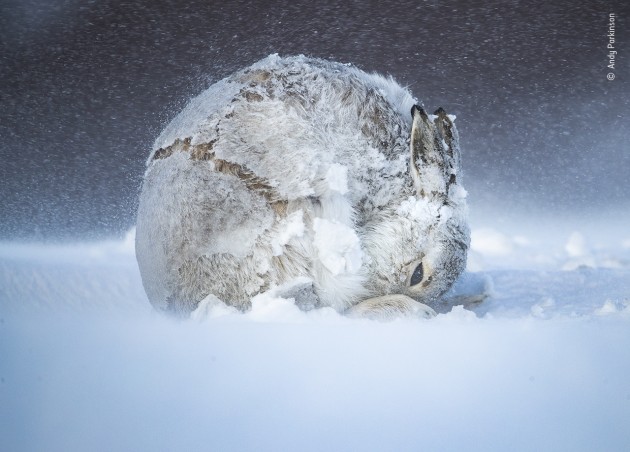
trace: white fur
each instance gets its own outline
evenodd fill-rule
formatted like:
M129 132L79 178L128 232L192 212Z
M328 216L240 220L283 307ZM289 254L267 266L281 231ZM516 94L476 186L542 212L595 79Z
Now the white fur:
M465 190L460 186L459 151L456 129L452 128L453 139L434 140L440 117L429 118L416 113L413 122L409 112L416 100L392 79L363 72L351 66L301 56L284 58L273 55L215 84L191 101L158 136L150 157L140 200L136 241L138 261L149 299L159 309L187 314L210 295L240 309L247 309L253 296L296 280L302 281L296 303L304 308L331 306L340 312L376 296L390 295L388 309L398 301L398 310L412 311L408 297L431 304L445 291L462 271L469 239L466 223ZM424 286L409 287L410 274L421 261L432 278ZM370 302L363 307L378 310L379 303Z

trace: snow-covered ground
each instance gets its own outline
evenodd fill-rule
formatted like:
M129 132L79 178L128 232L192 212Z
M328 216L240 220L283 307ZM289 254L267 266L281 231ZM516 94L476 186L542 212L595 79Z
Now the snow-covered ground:
M133 250L133 231L122 241L62 245L0 243L0 451L235 450L307 451L312 450L541 450L630 451L630 237L567 230L561 239L540 239L540 235L512 234L496 228L474 227L468 271L453 290L454 295L486 293L488 298L478 306L458 307L431 320L400 320L389 323L347 319L330 310L300 312L292 303L269 294L254 298L252 311L244 315L205 306L187 321L169 319L151 310L142 287Z

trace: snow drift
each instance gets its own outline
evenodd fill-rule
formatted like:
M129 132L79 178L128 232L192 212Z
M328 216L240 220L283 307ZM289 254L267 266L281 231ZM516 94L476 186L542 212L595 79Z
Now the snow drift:
M31 450L506 450L627 450L630 440L627 422L630 417L630 248L623 238L605 248L579 233L567 235L564 243L553 246L536 239L487 229L474 229L469 270L453 289L454 294L486 292L490 297L477 306L458 307L431 320L402 320L386 323L343 318L330 308L303 313L289 300L269 293L256 297L248 314L240 314L205 303L189 321L173 320L152 311L142 288L133 251L133 231L123 241L68 245L0 244L0 450Z

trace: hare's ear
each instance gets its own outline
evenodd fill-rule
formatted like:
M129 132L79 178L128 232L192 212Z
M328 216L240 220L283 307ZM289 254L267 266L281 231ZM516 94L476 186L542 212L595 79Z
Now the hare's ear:
M410 168L416 191L420 197L446 202L448 198L449 186L457 182L457 174L459 170L459 146L457 132L451 119L441 108L436 111L434 117L430 119L422 107L414 105L411 111L413 121L410 141L411 163Z
M440 135L443 139L446 146L446 155L448 179L448 185L456 183L459 176L460 176L461 162L458 132L453 121L456 117L447 115L443 108L439 107L434 113L436 117L434 122Z

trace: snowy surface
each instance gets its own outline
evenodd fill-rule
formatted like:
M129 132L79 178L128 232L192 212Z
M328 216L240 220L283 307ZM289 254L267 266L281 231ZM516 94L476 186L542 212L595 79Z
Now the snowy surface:
M190 321L172 320L152 311L144 293L133 252L133 231L122 241L65 245L0 243L0 451L221 450L517 450L630 451L630 236L594 235L568 229L560 240L482 227L473 229L468 271L454 289L454 294L486 292L491 296L471 311L460 306L431 320L406 320L384 323L343 318L328 308L304 313L273 292L255 297L251 312L241 315L206 301ZM289 231L300 233L297 223Z

